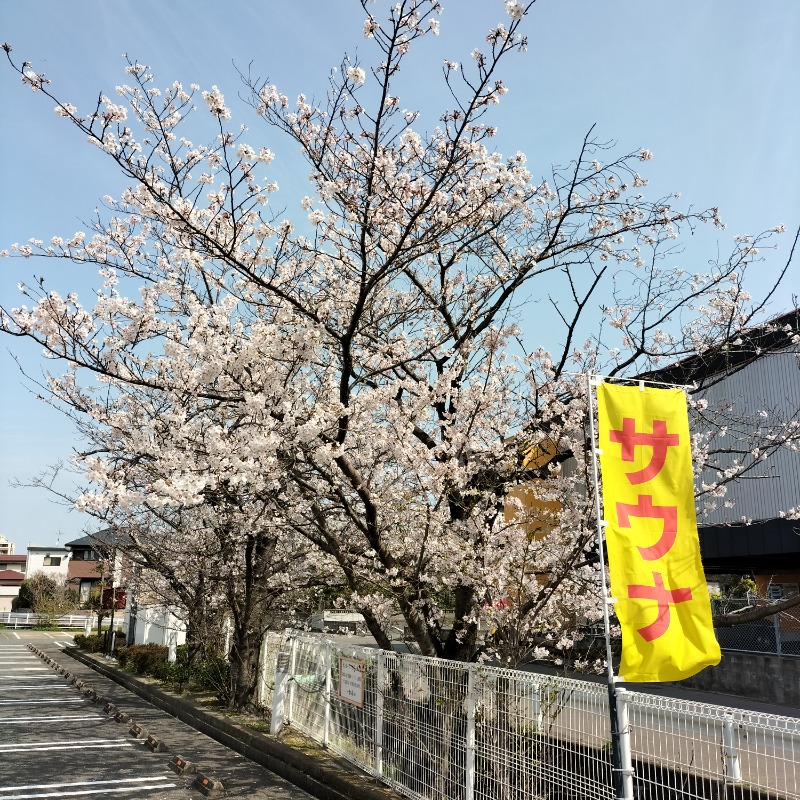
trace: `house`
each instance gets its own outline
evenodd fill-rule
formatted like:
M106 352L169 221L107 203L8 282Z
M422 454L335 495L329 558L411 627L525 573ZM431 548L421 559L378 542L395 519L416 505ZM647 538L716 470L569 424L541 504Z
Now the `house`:
M23 573L14 570L4 569L0 569L0 613L12 611L12 603L19 593L20 587L25 577Z
M97 549L98 545L89 535L65 544L65 547L70 551L71 557L69 558L66 577L68 582L78 593L80 603L84 604L88 601L92 590L100 586L108 569L107 563Z
M55 578L66 578L70 553L67 548L58 546L42 546L28 545L26 577L30 577L36 573L40 572Z
M26 571L27 555L8 555L0 554L0 571L7 570L12 570L25 574Z
M7 555L14 555L14 544L7 539L0 533L0 557Z
M93 589L97 589L102 585L107 587L114 586L115 608L125 608L124 600L123 561L122 555L115 547L113 532L104 529L64 544L70 555L66 576L68 581L77 592L81 603L87 602ZM109 588L108 606L111 601Z

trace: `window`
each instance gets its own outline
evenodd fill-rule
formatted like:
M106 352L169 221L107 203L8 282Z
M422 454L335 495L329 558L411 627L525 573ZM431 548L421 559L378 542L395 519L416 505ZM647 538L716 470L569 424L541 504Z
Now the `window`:
M61 566L61 557L55 557L48 554L44 557L43 564L45 566Z
M89 600L92 589L93 589L99 585L100 581L96 579L83 579L80 581L79 592L79 598L81 603L85 603Z
M800 587L797 583L770 583L768 587L768 598L771 600L780 600L787 599L798 594Z

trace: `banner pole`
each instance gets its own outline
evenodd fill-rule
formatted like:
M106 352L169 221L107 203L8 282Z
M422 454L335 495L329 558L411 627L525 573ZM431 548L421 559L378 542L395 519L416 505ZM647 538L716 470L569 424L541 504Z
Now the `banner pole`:
M593 388L602 378L593 380L592 374L587 374L587 401L590 432L596 529L601 578L604 631L605 635L608 683L609 713L612 748L612 773L615 795L618 800L626 800L626 784L621 755L621 740L617 710L617 684L623 679L615 677L612 660L612 655L609 606L615 601L610 594L605 566L604 527L600 496L600 485L597 459L601 452L597 447L597 436L594 418Z

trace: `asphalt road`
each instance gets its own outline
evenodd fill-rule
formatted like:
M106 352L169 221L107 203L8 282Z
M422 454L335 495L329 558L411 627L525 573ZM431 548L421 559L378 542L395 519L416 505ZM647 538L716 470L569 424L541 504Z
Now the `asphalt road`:
M217 796L261 800L310 800L308 794L182 723L85 666L68 658L59 658L59 649L73 640L70 635L18 630L0 630L0 800L24 800L35 798L107 797L122 800L141 798L151 800L204 797L190 786L194 776L177 775L167 767L174 754L197 764L202 772L222 782L225 789ZM26 647L33 643L112 702L169 748L169 752L152 753L143 743L129 735L130 724L118 723L65 679Z

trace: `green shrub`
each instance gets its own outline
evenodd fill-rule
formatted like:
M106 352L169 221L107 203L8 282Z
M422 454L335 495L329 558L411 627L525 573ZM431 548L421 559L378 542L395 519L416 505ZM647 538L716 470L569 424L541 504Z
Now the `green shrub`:
M198 668L195 676L195 680L199 688L212 690L222 702L230 701L231 694L230 665L227 660L221 657L217 657L201 663Z
M123 666L128 667L133 670L136 674L157 676L157 671L160 665L167 663L168 647L152 644L145 645L135 645L124 649L124 661Z
M105 636L95 634L88 636L81 634L76 634L74 637L74 641L76 646L83 650L94 653L103 652L105 647Z
M150 644L127 647L121 646L115 650L115 655L121 668L126 669L140 675L149 675L181 693L186 685L192 684L198 688L213 691L219 699L227 702L230 697L230 664L223 658L215 658L191 665L188 662L188 648L184 645L177 647L175 663L168 663L168 648L164 646ZM81 643L88 638L96 639L100 637L88 637L77 635L75 639L78 646L85 646Z
M178 692L182 692L185 685L192 682L196 682L196 668L188 664L177 661L174 663L165 662L157 666L154 672L154 676L163 683L170 686L174 690Z
M127 663L129 647L122 645L116 647L113 653L117 660L121 668L125 668Z

